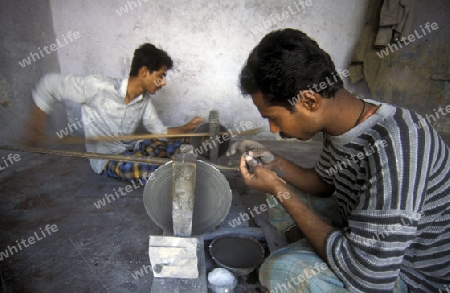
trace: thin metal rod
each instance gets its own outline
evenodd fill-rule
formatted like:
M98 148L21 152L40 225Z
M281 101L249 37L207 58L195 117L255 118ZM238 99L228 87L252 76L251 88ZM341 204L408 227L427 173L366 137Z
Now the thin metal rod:
M82 158L110 160L131 162L149 164L162 165L172 160L171 159L146 156L138 157L128 156L109 154L104 154L88 152L62 150L39 148L26 147L18 146L12 146L0 145L0 149L13 151L37 153L44 154L64 156ZM239 166L226 166L218 165L208 162L208 163L216 168L221 171L228 171L239 172Z

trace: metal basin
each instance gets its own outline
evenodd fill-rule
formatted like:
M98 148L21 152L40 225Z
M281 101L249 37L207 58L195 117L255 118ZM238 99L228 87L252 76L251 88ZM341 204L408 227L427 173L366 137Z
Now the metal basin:
M264 250L261 244L256 240L245 235L224 235L218 237L213 240L209 247L209 251L211 256L217 265L221 267L229 270L237 276L245 276L249 274L261 264L264 259Z
M214 167L203 161L197 160L195 199L193 211L192 236L199 235L210 231L220 224L228 214L232 199L232 195L229 184L224 175ZM172 206L172 190L173 186L172 161L162 166L160 166L154 174L155 176L153 180L149 180L144 189L144 194L143 198L145 207L149 216L159 227L168 232L173 233Z

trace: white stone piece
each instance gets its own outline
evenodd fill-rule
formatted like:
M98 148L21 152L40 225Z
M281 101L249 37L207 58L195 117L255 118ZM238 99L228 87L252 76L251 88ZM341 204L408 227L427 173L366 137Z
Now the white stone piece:
M198 267L198 259L197 252L198 240L195 238L186 238L162 236L150 236L149 249L150 262L152 266L154 277L159 278L182 278L191 279L198 278L199 274Z

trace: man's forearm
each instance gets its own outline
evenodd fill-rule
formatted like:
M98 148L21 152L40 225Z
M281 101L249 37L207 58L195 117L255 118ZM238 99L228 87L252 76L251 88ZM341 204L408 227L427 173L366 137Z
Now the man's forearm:
M279 169L284 180L288 182L295 187L305 192L310 194L319 196L324 197L330 196L334 191L334 187L325 183L319 176L314 169L308 169L302 168L296 165L288 160L283 158L278 169Z
M180 134L192 132L201 124L204 123L204 119L201 118L196 116L190 121L184 125L177 127L170 127L167 129L167 133L170 134Z
M190 132L183 126L179 126L181 127L168 127L167 130L167 134L181 134Z
M301 199L294 194L287 186L280 186L276 188L274 195L275 194L279 194L278 199L289 214L298 226L299 228L312 245L321 258L326 262L326 240L329 234L336 229L325 222Z
M257 189L267 193L274 194L292 218L297 224L300 229L313 246L319 255L324 259L326 258L326 240L328 235L336 229L326 223L301 199L287 186L285 181L278 176L271 170L261 165L253 166L252 174L249 169L248 162L253 159L247 156L240 159L240 171L246 185Z

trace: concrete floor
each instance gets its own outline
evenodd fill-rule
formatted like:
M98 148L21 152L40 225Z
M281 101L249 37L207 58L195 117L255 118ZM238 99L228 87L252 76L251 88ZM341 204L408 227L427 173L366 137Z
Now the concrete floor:
M122 197L99 209L94 206L95 198L79 198L74 196L90 176L98 176L91 171L88 161L84 159L25 153L20 153L20 160L0 172L0 212L2 216L0 220L0 252L7 250L9 246L16 245L16 240L28 239L36 234L42 238L40 229L48 225L57 225L57 231L11 255L0 261L1 278L0 291L11 292L149 292L153 278L149 268L148 245L148 235L161 235L162 231L150 219L144 207L142 198ZM265 141L266 145L279 154L287 157L306 167L312 167L321 149L321 142L273 141ZM231 187L242 191L242 180L236 175L230 182ZM0 151L0 158L9 155L9 151ZM141 271L143 276L136 278L132 275L137 271ZM222 164L227 164L226 159L222 158ZM81 146L76 150L84 150Z
M151 221L144 207L142 198L123 197L99 209L94 206L95 198L79 198L74 196L89 177L96 176L91 170L88 161L84 159L27 153L18 153L21 159L0 172L0 212L2 216L0 220L0 251L4 252L23 239L35 237L35 243L25 241L28 247L22 244L22 249L12 254L0 261L2 284L1 288L7 292L150 292L153 277L149 269L148 246L148 235L161 235L163 231ZM267 141L267 145L280 153L295 158L304 157L313 165L311 153L317 155L320 144L314 143ZM44 229L46 225L56 225L57 231L43 238L40 228ZM242 185L239 177L232 180L231 185ZM143 276L136 278L132 275L141 269ZM0 157L6 157L11 151L0 151ZM82 146L74 149L82 151Z

